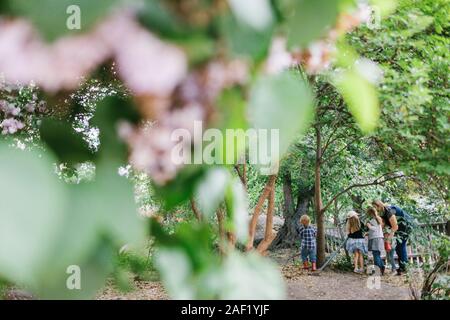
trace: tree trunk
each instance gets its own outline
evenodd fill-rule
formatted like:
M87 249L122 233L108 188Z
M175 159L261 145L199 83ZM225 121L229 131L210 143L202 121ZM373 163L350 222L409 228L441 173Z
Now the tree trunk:
M275 188L272 188L272 189L269 195L269 199L268 208L267 212L266 219L265 233L264 238L258 246L257 251L262 254L265 254L266 251L274 239L275 238L275 234L273 232L273 216L275 197Z
M257 221L260 214L265 201L268 197L275 183L277 175L270 175L265 187L262 192L259 198L249 225L249 238L246 247L246 251L248 251L252 249L253 248L254 238L256 230Z
M237 163L234 167L243 185L245 190L247 190L247 170L245 161L242 165L242 171L241 171L239 166Z
M201 214L195 203L194 199L192 198L191 197L190 202L192 210L198 221L199 221L203 220L201 218Z
M317 228L317 263L319 267L325 262L325 248L326 244L325 237L325 219L323 209L323 205L321 195L321 159L322 155L321 144L321 134L320 127L316 126L316 148L315 171L315 182L314 191L315 209Z
M229 245L234 248L236 245L236 236L234 232L228 232L226 233Z
M292 195L292 186L290 173L289 172L284 175L283 180L284 208L283 213L284 219L284 223L278 232L277 235L271 245L271 248L296 248L299 240L299 235L296 227L300 218L300 216L307 213L309 203L313 194L312 190L308 190L306 189L300 190L297 199L297 204L294 211L294 203Z
M224 217L224 211L222 207L219 207L216 212L217 219L218 223L219 239L219 250L223 255L225 252L225 238L226 232L225 234Z

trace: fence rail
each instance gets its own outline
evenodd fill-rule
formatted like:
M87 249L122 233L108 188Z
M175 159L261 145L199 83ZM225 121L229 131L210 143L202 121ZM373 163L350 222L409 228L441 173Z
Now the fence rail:
M427 247L419 244L409 243L407 247L408 257L410 263L419 266L426 262L433 264L437 258L437 253L433 251L431 247ZM326 252L331 253L340 250L344 253L346 251L342 248L340 246L345 237L345 230L335 226L333 227L328 227L325 229L326 241ZM442 222L427 224L420 224L419 227L426 228L430 227L436 232L450 236L450 221ZM383 259L387 259L384 250L381 255ZM431 246L431 233L428 236ZM369 259L373 259L372 255L369 253ZM393 258L398 259L396 253Z

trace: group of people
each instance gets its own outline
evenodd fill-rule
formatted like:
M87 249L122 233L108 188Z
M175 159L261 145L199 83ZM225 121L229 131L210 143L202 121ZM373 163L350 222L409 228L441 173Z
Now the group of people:
M384 248L387 260L391 265L392 271L400 275L405 271L408 260L407 249L407 243L411 229L409 223L410 216L399 207L394 205L387 205L379 200L374 200L371 207L366 210L367 222L363 224L357 212L351 211L347 214L346 229L347 234L346 249L349 253L353 255L354 273L364 273L364 256L368 251L372 252L374 263L379 269L382 276L385 271L385 265L381 257L381 253ZM316 228L310 224L310 219L306 214L300 217L300 223L298 231L301 239L301 255L304 269L309 269L311 264L311 270L316 272ZM397 269L394 257L394 251L397 254L399 265Z

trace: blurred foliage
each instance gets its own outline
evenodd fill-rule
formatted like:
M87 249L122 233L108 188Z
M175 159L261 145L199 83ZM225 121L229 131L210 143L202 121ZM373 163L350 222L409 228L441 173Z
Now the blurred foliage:
M180 224L173 235L169 235L159 226L158 222L152 221L152 233L155 237L159 248L155 258L155 263L170 295L176 299L278 299L284 297L284 285L281 275L276 271L277 267L273 263L254 253L245 256L237 252L231 253L220 260L218 256L212 254L211 239L211 230L204 225L192 224Z
M274 35L285 34L290 49L306 48L325 36L349 7L356 7L356 1L346 0L264 0L256 7L249 1L167 1L145 0L138 9L139 22L153 34L184 49L191 69L202 68L209 60L239 58L249 61L248 85L226 88L217 99L217 125L222 131L228 128L280 128L281 155L280 174L291 173L294 193L313 186L316 136L315 127L320 126L323 141L336 135L337 139L330 143L322 165L323 199L328 200L339 191L356 182L367 182L386 172L402 170L416 180L400 180L350 191L339 199L337 211L327 210L327 223L333 214L341 219L348 209L369 204L372 199L379 198L400 205L423 222L448 220L448 62L448 0L400 0L397 11L376 30L364 27L338 39L335 67L319 75L307 75L301 66L278 74L265 74L263 69ZM267 178L259 174L257 166L248 165L248 189L244 189L230 167L197 165L185 166L172 181L162 186L127 166L128 149L117 133L118 123L139 124L143 117L132 94L121 87L109 87L97 95L89 90L98 84L91 79L75 94L48 98L53 111L41 123L7 138L0 144L0 221L0 275L7 280L28 288L43 298L91 298L110 275L123 290L130 290L132 277L148 278L156 268L171 297L182 299L279 299L285 296L284 284L277 267L263 257L231 250L222 256L217 250L218 230L215 212L221 206L225 207L225 232L235 232L240 243L246 240L248 209L254 206ZM15 0L0 3L1 14L18 15L30 19L46 39L52 41L69 31L65 26L67 1L46 0L38 2ZM81 1L69 1L81 7L87 31L117 6L116 1ZM370 58L382 68L383 78L379 88L357 64L361 57ZM149 232L153 242L151 256L118 251L125 243L135 244L146 240ZM82 272L82 290L66 290L67 265L79 265ZM39 148L23 151L8 147L12 140L27 132L38 140ZM22 110L35 89L27 88L8 96ZM203 218L201 222L194 221L189 202L197 199ZM393 12L396 1L376 0L384 14ZM275 203L282 203L282 182L277 181ZM91 76L105 76L108 85L115 81L107 76L114 70L98 71ZM147 218L137 217L137 207L147 216L151 216L150 230L145 230ZM66 101L68 110L59 110L56 101ZM341 258L336 264L345 270L349 263ZM423 233L414 238L427 244ZM231 151L226 145L223 157ZM40 122L41 116L29 118Z
M373 139L380 149L380 153L391 156L385 158L384 165L389 169L400 169L424 179L427 183L441 190L445 197L448 197L449 173L449 143L448 139L449 87L448 71L450 60L448 47L450 27L449 16L443 13L450 10L449 1L431 1L401 0L395 14L390 18L383 21L379 30L361 28L349 37L349 42L364 56L377 62L383 70L384 78L379 91L382 114L380 126Z
M12 14L27 17L36 25L47 40L52 41L68 32L75 32L80 30L72 31L66 27L67 14L74 12L67 10L71 6L78 6L83 15L83 26L82 30L88 29L93 26L98 19L104 16L108 13L110 8L118 3L118 1L104 0L91 1L87 0L44 0L39 2L22 0L6 0L5 6Z
M438 260L434 266L430 266L428 270L426 269L425 279L424 280L421 295L421 299L426 300L450 300L450 277L448 267L449 267L448 263L450 254L450 239L447 237L441 237L436 240L436 244L438 248Z

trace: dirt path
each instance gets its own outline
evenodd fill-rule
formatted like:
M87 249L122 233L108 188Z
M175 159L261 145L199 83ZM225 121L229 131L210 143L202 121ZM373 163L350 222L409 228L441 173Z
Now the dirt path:
M287 288L287 299L296 300L309 300L313 299L318 300L326 299L339 300L406 300L410 299L409 290L405 278L392 275L381 276L379 285L366 275L361 275L350 273L344 273L332 271L324 271L314 275L303 271L298 272L298 276L290 277L293 271L289 271L286 282ZM300 266L291 266L299 270ZM287 272L284 270L285 278Z
M97 295L96 299L99 300L168 300L169 298L162 285L160 282L148 281L135 281L134 283L135 289L129 292L121 292L111 284L109 284Z
M406 276L399 277L394 275L388 274L380 278L379 288L376 282L368 282L369 276L356 274L349 272L342 272L328 269L319 273L312 274L302 269L300 265L292 261L285 261L292 256L292 251L280 251L269 254L269 257L277 262L286 281L286 287L287 289L286 298L293 300L318 300L322 299L345 300L406 300L410 299L410 295ZM121 292L116 289L110 284L97 296L97 299L104 300L147 300L170 299L160 282L140 281L135 281L136 290L126 293Z
M370 281L368 286L368 276L349 273L345 273L333 271L324 271L319 274L312 274L302 270L300 266L291 264L283 267L282 272L286 280L286 284L287 290L286 299L295 300L320 300L324 299L341 300L406 300L410 299L408 286L404 277L398 277L394 275L387 275L382 277L379 289L374 288L370 289ZM169 298L160 282L136 281L135 284L136 289L130 292L125 293L118 290L111 285L107 285L103 291L96 298L100 300L165 300Z

